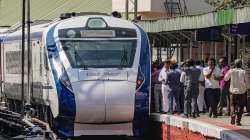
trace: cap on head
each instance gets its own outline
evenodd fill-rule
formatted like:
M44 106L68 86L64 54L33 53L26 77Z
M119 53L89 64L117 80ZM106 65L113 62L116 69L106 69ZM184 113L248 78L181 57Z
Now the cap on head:
M177 62L176 58L172 57L170 61L170 63L174 65L175 64L177 64Z

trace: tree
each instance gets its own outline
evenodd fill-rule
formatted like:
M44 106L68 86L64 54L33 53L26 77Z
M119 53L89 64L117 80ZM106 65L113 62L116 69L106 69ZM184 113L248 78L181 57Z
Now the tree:
M220 10L221 9L234 8L246 5L249 5L250 3L250 1L248 0L206 0L206 2Z

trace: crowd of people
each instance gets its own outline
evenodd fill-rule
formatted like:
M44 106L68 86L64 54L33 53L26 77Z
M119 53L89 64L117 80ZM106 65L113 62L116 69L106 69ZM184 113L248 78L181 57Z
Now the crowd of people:
M247 71L242 68L242 60L236 59L233 64L227 65L227 57L221 57L217 66L215 58L210 58L207 60L206 67L203 61L196 61L190 58L178 66L176 59L169 59L163 62L163 64L155 63L153 64L152 77L152 111L162 113L182 115L183 117L190 118L195 118L200 116L200 113L204 113L208 112L209 117L217 118L217 116L231 116L231 124L241 125L241 119L244 112L244 108L246 107L246 115L250 115L250 94L249 75Z

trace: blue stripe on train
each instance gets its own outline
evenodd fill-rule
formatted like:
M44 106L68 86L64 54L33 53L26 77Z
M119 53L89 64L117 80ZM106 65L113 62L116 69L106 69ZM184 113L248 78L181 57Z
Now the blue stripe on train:
M68 77L64 67L63 66L59 56L59 52L53 35L54 35L55 25L48 31L46 40L46 44L48 52L48 55L49 61L56 86L56 88L59 100L59 116L57 120L56 126L58 130L62 135L67 137L72 136L74 136L74 122L76 111L75 99L74 95L69 89L64 86L60 80L61 76L65 76ZM55 67L54 63L61 68L63 74L62 75L58 75L58 73Z
M6 40L3 40L6 42L18 40L21 40L22 38L22 36L20 35L15 35L17 36L12 36L8 37L10 36L6 37ZM40 31L38 32L31 33L31 36L32 40L37 39L41 39L43 32ZM24 37L27 38L27 35Z
M141 48L139 64L142 72L145 78L145 81L135 96L135 109L133 125L133 132L135 136L141 136L146 133L148 127L149 111L149 94L151 86L150 87L150 83L151 75L150 77L151 71L151 65L150 60L151 62L149 40L147 35L138 25L137 27L139 28L141 35Z

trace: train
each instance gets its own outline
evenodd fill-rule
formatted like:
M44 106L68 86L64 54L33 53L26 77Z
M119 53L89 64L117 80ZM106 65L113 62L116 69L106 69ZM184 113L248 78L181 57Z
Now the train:
M31 43L30 47L31 51L31 86L30 95L32 108L35 110L35 116L49 123L52 128L56 130L58 134L68 137L72 137L84 135L116 135L141 136L146 133L148 126L148 121L150 112L151 72L151 58L149 38L143 29L135 23L119 18L104 14L91 13L85 14L84 13L78 14L74 13L67 17L51 21L37 21L32 23L30 29ZM1 64L2 96L7 99L9 109L16 112L21 112L21 89L22 83L21 79L22 65L21 57L22 53L22 31L20 26L15 28L11 28L1 36ZM27 45L25 45L24 80L24 99L28 98L27 90L28 86L27 81L27 55Z

